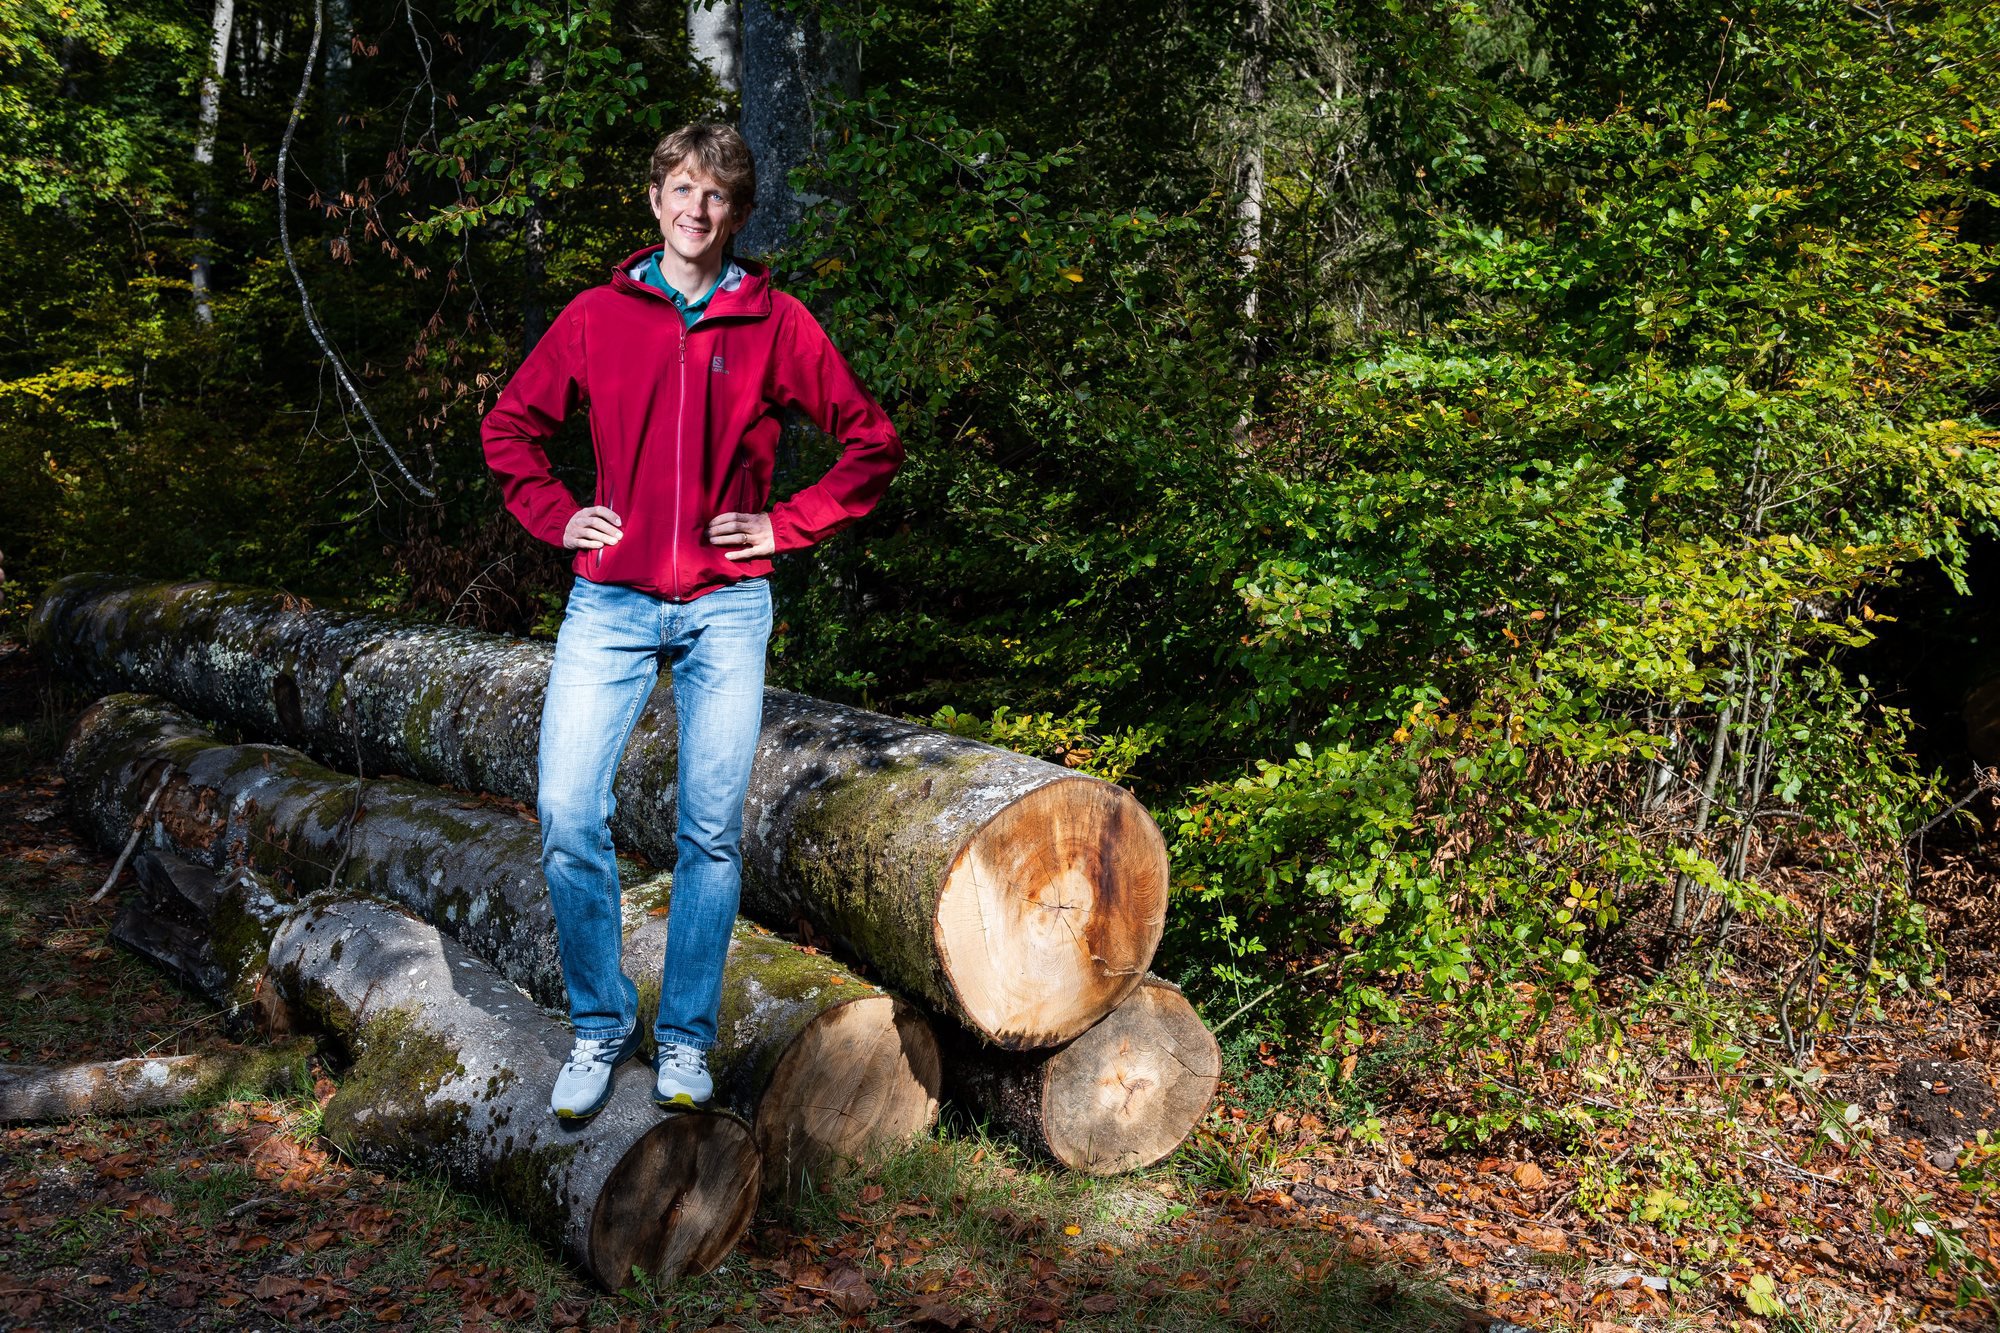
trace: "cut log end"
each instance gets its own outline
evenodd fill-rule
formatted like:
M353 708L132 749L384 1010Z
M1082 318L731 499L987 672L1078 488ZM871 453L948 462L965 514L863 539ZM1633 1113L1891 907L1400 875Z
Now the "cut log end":
M656 1128L637 1141L613 1169L590 1221L589 1253L593 1275L607 1290L618 1291L630 1283L634 1268L661 1280L709 1272L723 1260L749 1223L761 1190L761 1160L750 1133L733 1116L692 1113L667 1115Z
M1149 978L1143 987L1103 1021L1050 1059L1045 1067L1040 1129L1051 1154L1070 1168L1097 1175L1139 1170L1164 1158L1182 1142L1206 1112L1218 1085L1221 1065L1218 1043L1177 988Z
M785 1179L768 1183L790 1195L829 1172L889 1145L904 1143L929 1130L937 1116L941 1066L937 1042L928 1023L910 1006L887 995L872 995L833 1007L820 1015L786 1051L757 1110L755 1131L766 1162L783 1167Z
M964 1016L991 1044L1021 1051L1056 1044L1077 1036L1123 1000L1138 984L1161 938L1167 889L1167 857L1160 831L1133 796L1112 784L1079 778L1047 784L1007 807L970 839L955 861L936 903L935 930L938 951Z

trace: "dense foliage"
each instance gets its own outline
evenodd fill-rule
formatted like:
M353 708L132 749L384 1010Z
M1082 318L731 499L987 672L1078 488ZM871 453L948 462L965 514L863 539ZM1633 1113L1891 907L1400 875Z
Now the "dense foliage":
M1977 416L1997 341L1983 281L2000 14L1966 3L1879 11L1848 3L1273 5L1265 27L1251 4L825 3L820 17L859 53L860 85L826 99L821 156L797 182L821 200L777 263L891 409L912 449L892 497L867 523L788 567L778 662L789 683L986 735L1130 782L1155 806L1176 857L1170 965L1225 1004L1293 979L1262 1015L1309 1020L1333 1063L1366 1023L1423 1004L1481 1043L1528 1041L1555 1006L1589 1004L1606 974L1738 953L1788 978L1783 1019L1796 1047L1880 988L1931 985L1923 917L1906 880L1905 836L1940 808L1936 781L1907 758L1907 722L1848 661L1875 631L1874 596L1920 562L1954 579L2000 507L1994 438ZM671 5L458 0L456 9L335 7L329 59L302 106L295 178L271 177L316 10L244 0L214 171L190 159L206 31L179 9L4 1L4 232L15 279L0 297L0 444L12 607L54 572L91 565L246 578L525 630L560 607L561 565L501 520L474 445L477 415L544 314L647 235L636 183L651 135L716 104ZM304 329L272 225L282 189L303 273L385 436L364 429ZM215 231L215 323L195 321L186 276L198 212ZM398 488L385 443L437 484L438 504ZM1245 155L1261 164L1261 213L1244 221ZM831 446L805 440L786 472L805 478Z

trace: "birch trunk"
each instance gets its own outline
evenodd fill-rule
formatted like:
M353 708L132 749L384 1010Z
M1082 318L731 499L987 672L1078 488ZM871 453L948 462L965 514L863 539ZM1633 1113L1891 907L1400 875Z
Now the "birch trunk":
M212 12L212 29L209 59L200 82L197 132L193 153L198 175L191 230L196 249L192 261L191 283L196 320L203 325L212 325L210 253L212 234L208 221L208 172L212 168L219 123L220 98L235 18L235 0L215 0Z
M1167 879L1164 841L1145 809L1123 789L1035 759L887 717L770 689L745 811L744 912L782 930L804 919L898 990L956 1018L988 1042L1013 1050L1055 1045L1079 1035L1131 993L1150 962L1163 929ZM37 611L34 632L61 668L100 688L156 691L206 715L344 764L534 802L539 717L552 648L465 630L314 611L285 595L207 583L149 584L86 574L59 583ZM617 777L613 833L621 845L666 866L674 858L676 731L670 690L660 689L641 713Z
M1259 307L1255 283L1261 251L1265 175L1263 117L1266 88L1271 8L1270 0L1251 0L1245 34L1246 44L1241 83L1240 125L1233 171L1235 194L1235 247L1239 271L1246 284L1241 311L1246 322L1254 322ZM1246 363L1254 369L1255 349L1245 348Z
M687 0L687 28L690 51L709 73L723 93L733 96L740 93L742 84L742 40L740 8L736 0Z

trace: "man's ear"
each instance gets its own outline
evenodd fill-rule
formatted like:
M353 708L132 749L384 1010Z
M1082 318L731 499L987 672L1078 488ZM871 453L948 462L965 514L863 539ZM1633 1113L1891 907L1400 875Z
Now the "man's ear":
M649 183L647 190L647 198L649 210L657 220L661 211L660 198L661 185L657 183Z

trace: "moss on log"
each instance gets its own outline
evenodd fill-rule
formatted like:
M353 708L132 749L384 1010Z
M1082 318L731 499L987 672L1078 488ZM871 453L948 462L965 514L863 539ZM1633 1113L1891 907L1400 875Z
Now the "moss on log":
M1182 1142L1206 1113L1220 1081L1220 1046L1177 987L1150 976L1122 1005L1078 1039L1053 1052L1011 1053L967 1047L948 1051L947 1086L952 1096L1029 1150L1079 1171L1106 1175L1141 1169L1162 1160Z
M290 908L257 880L190 864L169 853L241 861L324 894L334 866L341 866L341 893L373 895L399 903L446 933L546 1007L563 1008L567 1000L533 824L504 809L478 806L431 787L403 780L370 782L361 787L362 818L350 822L357 784L283 747L219 743L177 707L144 696L118 695L97 702L77 723L64 758L74 800L101 842L121 836L148 795L165 779L150 825L157 843L138 858L141 889L121 914L117 937L224 1003L245 1003L261 974L271 938ZM834 961L739 920L725 969L717 1048L709 1056L723 1104L754 1124L774 1191L925 1131L935 1120L940 1079L936 1043L923 1016ZM657 1001L666 934L667 878L660 877L628 888L627 973L640 981L642 1021Z
M563 1246L607 1290L623 1288L635 1268L659 1280L710 1270L731 1250L750 1220L760 1190L760 1159L747 1128L726 1114L665 1114L651 1103L648 1070L634 1062L618 1071L610 1104L587 1122L558 1120L547 1109L548 1091L569 1048L568 1034L517 988L428 925L379 903L336 901L308 907L286 923L271 946L271 968L298 1009L320 1015L355 1060L325 1113L324 1132L345 1154L368 1165L431 1172L498 1199L548 1239Z
M299 1084L311 1053L311 1043L297 1042L275 1047L250 1047L185 1054L141 1057L58 1066L0 1064L0 1123L77 1120L87 1116L142 1114L217 1101L234 1092L260 1093Z
M744 911L780 929L805 919L901 991L955 1017L988 1042L1014 1050L1058 1044L1082 1032L1131 992L1149 964L1163 928L1167 881L1164 841L1144 808L1122 789L1031 758L871 713L777 690L769 691L746 810ZM283 594L204 583L150 584L83 574L58 583L36 612L34 635L63 669L104 689L144 689L326 760L463 788L534 801L538 722L551 647L456 629L316 611ZM674 859L676 730L670 690L659 690L641 714L617 780L616 839L664 866Z

